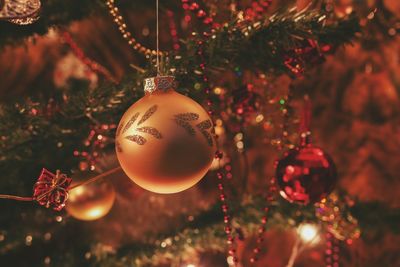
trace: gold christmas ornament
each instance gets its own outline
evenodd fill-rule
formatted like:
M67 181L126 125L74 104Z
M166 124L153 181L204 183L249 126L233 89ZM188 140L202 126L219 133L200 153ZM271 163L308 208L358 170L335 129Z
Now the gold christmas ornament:
M68 200L66 204L66 209L69 214L73 217L79 220L89 221L98 219L108 214L112 207L114 203L115 199L115 192L114 188L110 182L101 179L101 180L79 186L70 190ZM83 180L79 176L78 179L74 179L73 186Z
M116 149L119 162L125 173L137 184L147 190L157 193L176 193L192 187L206 174L210 167L216 151L216 143L214 138L212 121L207 113L198 103L174 90L174 77L168 76L159 76L145 80L145 96L130 107L123 116L117 129L116 138Z
M22 25L32 24L39 19L39 14L41 6L40 0L0 0L0 20L6 20L10 22L15 24Z

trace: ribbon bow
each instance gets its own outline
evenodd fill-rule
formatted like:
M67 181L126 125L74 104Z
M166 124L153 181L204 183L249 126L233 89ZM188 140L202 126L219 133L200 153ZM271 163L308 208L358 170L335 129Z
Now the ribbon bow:
M54 210L59 211L64 207L69 195L68 189L73 179L67 177L66 174L62 174L58 169L55 174L43 168L41 173L37 181L34 186L33 198L40 204L48 208L52 207Z

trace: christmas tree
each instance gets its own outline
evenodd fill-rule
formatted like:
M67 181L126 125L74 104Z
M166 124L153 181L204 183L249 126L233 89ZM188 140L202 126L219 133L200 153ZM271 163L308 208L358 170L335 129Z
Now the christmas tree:
M0 96L0 201L2 213L0 217L0 266L99 266L103 267L132 266L220 266L400 266L398 226L400 222L397 172L399 95L399 58L400 2L388 0L357 1L349 0L284 1L262 0L207 0L121 1L0 0Z

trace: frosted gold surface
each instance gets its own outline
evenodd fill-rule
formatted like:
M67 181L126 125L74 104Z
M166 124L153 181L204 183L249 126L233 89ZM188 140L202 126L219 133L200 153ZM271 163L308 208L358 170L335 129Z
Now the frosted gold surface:
M158 91L145 96L130 107L122 117L116 139L116 148L118 160L125 173L137 184L143 188L156 193L176 193L192 187L206 174L213 160L216 149L216 145L213 134L211 132L212 127L206 130L202 129L199 123L211 120L205 110L197 102L172 90L165 92ZM186 121L192 128L192 132L177 122L176 115L189 113L198 114ZM143 115L155 105L157 110L141 124ZM144 127L152 127L160 134L151 134L139 129ZM128 121L138 113L140 114L134 122L130 124L129 130L125 127ZM130 140L129 136L140 136L140 143ZM212 143L206 137L208 133ZM142 138L146 139L144 144Z
M70 190L69 196L68 200L66 204L66 209L69 214L73 217L77 219L82 220L89 221L98 219L108 214L112 207L114 203L115 199L115 192L114 188L110 182L103 180L99 181L80 186Z

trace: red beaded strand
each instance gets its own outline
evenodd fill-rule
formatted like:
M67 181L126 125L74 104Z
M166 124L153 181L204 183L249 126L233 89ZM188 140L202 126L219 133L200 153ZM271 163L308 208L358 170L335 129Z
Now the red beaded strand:
M221 170L217 172L218 185L219 194L219 198L221 202L221 209L223 213L224 222L225 226L224 229L227 236L228 253L232 258L233 266L236 266L238 262L238 259L236 255L236 250L234 244L234 238L232 234L231 217L229 211L229 207L227 203L227 196L224 189L223 179L224 177L228 180L232 179L233 176L231 172L232 171L232 167L229 162L228 159L222 171ZM201 60L200 67L203 73L202 77L203 81L206 85L204 91L207 97L206 102L207 107L205 108L211 117L214 113L212 109L212 101L210 97L211 90L208 77L206 73L206 66L204 57L203 52L203 41L198 42L199 47L197 52ZM223 157L223 153L217 150L216 154L216 158L220 161ZM215 137L218 138L218 136Z
M167 10L166 14L167 14L169 21L169 27L172 40L173 44L173 49L175 50L179 50L180 46L179 42L178 33L176 25L174 18L174 12L170 10Z
M227 236L228 254L232 257L232 261L234 266L238 263L238 259L236 255L236 251L234 243L234 238L232 234L231 219L229 210L229 206L227 202L227 198L224 187L224 176L227 180L232 178L231 168L232 169L228 159L226 164L222 170L221 165L220 169L217 173L218 185L219 194L219 198L221 202L221 209L223 213L223 220L225 225L224 230ZM216 157L219 161L223 157L223 153L217 150Z
M334 237L333 244L333 250L332 259L333 257L332 263L333 261L332 267L339 267L339 259L340 249L339 242L341 241L335 238Z
M229 207L227 203L227 197L224 188L223 180L225 171L225 178L228 180L232 179L231 166L229 162L224 166L224 170L217 172L219 196L221 203L221 208L224 216L225 232L227 235L228 253L232 260L233 265L237 267L238 260L234 243L234 238L232 234L231 219L229 212ZM210 96L211 90L208 77L206 73L206 62L204 56L203 49L204 41L200 39L197 43L198 47L197 53L200 58L200 62L199 66L202 73L202 78L205 85L204 90L207 97L206 100L207 110L210 115L213 115L212 106L212 102ZM211 32L220 26L218 23L214 23L213 18L207 15L205 11L201 8L199 4L191 0L182 0L182 6L185 11L191 11L195 13L199 19L201 19L204 24L209 27L209 32ZM265 209L265 215L262 219L261 225L258 231L257 246L253 251L254 253L250 261L253 263L257 261L257 255L261 250L260 246L263 240L263 236L265 231L265 226L267 222L267 216L270 208L268 205ZM275 179L271 179L271 183L266 198L267 202L270 203L274 200L274 193L276 192ZM270 6L271 0L263 1L262 5L256 11L264 10ZM223 157L223 153L217 150L216 157L219 161ZM206 30L202 34L205 39L209 37L210 35ZM190 22L190 17L186 18L186 14L185 20Z
M252 255L249 260L251 264L255 264L258 260L258 255L261 251L261 246L264 240L264 236L266 229L266 224L268 220L268 216L271 208L271 204L275 199L275 195L277 190L275 178L271 178L269 185L268 191L265 197L265 199L267 203L264 209L264 214L261 220L261 223L258 229L257 237L256 242L257 244L253 251Z
M67 45L71 48L72 51L75 55L77 57L88 67L93 71L102 75L108 80L114 83L118 83L117 81L109 71L103 66L87 57L83 51L77 44L73 39L70 33L66 31L65 30L62 34L63 39Z
M326 236L326 242L325 257L325 261L326 267L339 267L339 252L340 254L339 240L334 237L331 233L327 233Z
M213 18L206 13L196 1L192 0L182 0L182 8L186 11L190 11L195 14L197 18L201 20L203 24L207 26L211 26L212 29L218 28L221 26L217 23L215 23ZM191 19L184 17L187 22L191 20Z
M222 165L217 173L219 196L221 203L221 209L223 213L223 220L225 225L224 230L227 236L228 252L229 256L232 257L233 266L237 266L238 260L234 243L234 238L232 234L231 217L229 211L229 207L227 201L227 196L225 192L223 181L224 176L228 180L232 179L233 176L231 172L232 168L228 160L222 171L221 169ZM206 72L206 62L203 51L204 41L198 39L197 46L198 44L197 54L200 58L200 62L199 66L201 70L203 83L205 84L204 91L206 98L206 109L209 115L211 116L215 115L212 109L212 101L210 97L211 91L211 87L209 83L209 79ZM216 158L220 161L223 157L223 153L217 150L216 154ZM185 4L189 1L181 0L184 4L184 8L186 11ZM204 32L202 37L207 38L208 34Z
M251 6L245 9L247 10L243 11L245 12L245 16L244 19L247 20L252 20L260 18L268 9L271 5L272 4L272 0L259 0L255 1L252 1Z

